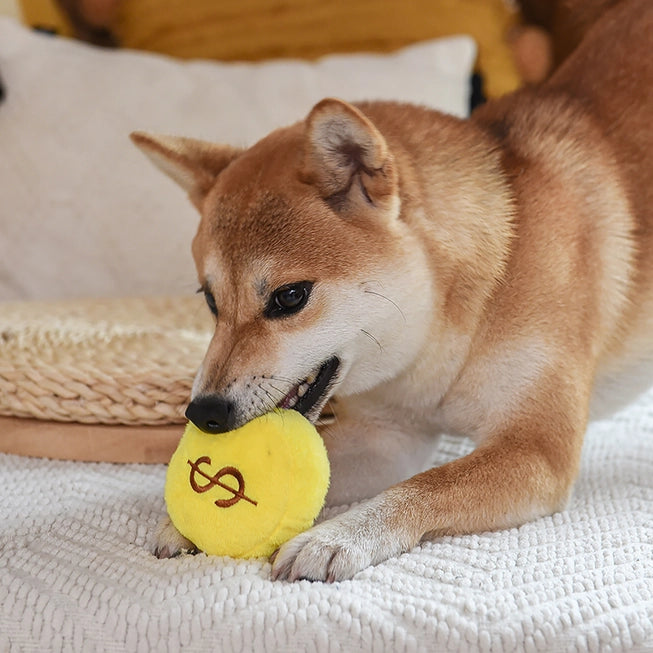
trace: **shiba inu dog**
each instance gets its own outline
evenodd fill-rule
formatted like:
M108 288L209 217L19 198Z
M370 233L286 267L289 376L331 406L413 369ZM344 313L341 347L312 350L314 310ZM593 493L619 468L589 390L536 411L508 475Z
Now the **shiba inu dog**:
M284 544L273 561L273 578L337 581L407 550L426 538L513 527L564 508L577 474L584 433L591 411L612 409L647 387L653 352L653 56L653 4L648 0L628 0L607 11L589 30L579 46L544 85L489 102L466 122L425 108L392 103L351 104L331 98L318 103L303 122L276 131L245 151L188 139L134 133L133 140L187 192L202 216L192 247L202 289L215 319L215 333L195 382L187 416L204 430L219 434L277 406L292 407L315 421L330 399L335 420L321 430L332 464L330 504L361 503ZM443 466L428 468L441 432L469 435L478 445L473 453ZM189 545L168 522L161 530L157 553L166 557Z

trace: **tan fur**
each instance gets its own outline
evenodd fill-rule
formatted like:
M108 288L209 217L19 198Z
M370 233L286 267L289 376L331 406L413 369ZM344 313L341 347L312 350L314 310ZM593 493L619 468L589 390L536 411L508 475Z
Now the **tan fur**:
M467 122L426 109L391 103L348 104L334 99L321 101L303 123L276 131L246 151L137 134L135 141L187 190L203 216L192 248L202 286L219 307L215 335L195 383L194 397L228 399L232 422L241 423L272 407L332 355L341 360L334 382L317 407L336 391L335 423L321 430L332 462L331 504L366 499L362 504L304 533L282 547L273 563L274 578L340 580L413 546L423 538L510 527L563 508L576 478L591 401L601 387L614 388L615 374L653 361L653 215L653 128L653 60L650 56L653 8L648 0L627 0L598 18L574 53L542 88L524 90L483 107ZM304 309L280 320L267 318L264 307L276 289L303 280L314 284ZM428 458L441 431L473 437L478 446L469 456L429 470ZM187 544L165 526L158 553L168 555Z
M559 64L570 55L579 44L590 27L595 22L605 13L607 9L617 4L621 0L518 0L523 15L526 20L541 26L553 35L554 53L555 62Z

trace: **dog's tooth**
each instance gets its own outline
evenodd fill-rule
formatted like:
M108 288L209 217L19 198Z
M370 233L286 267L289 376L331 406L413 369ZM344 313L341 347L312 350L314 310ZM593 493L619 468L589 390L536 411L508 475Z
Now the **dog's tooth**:
M303 397L308 390L310 386L308 382L305 382L300 385L299 385L297 389L297 393L299 397Z
M289 399L288 403L287 401L287 406L288 408L292 408L296 405L298 400L298 395L297 397L296 395Z
M304 383L310 385L315 382L316 378L316 374L314 373L313 373L307 377Z

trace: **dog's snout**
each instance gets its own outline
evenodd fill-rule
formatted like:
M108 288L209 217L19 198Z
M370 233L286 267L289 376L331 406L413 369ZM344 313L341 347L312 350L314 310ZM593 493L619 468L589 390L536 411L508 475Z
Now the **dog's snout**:
M203 431L209 433L222 433L231 430L234 426L234 404L230 401L214 395L199 397L190 402L185 413L186 417L198 428Z

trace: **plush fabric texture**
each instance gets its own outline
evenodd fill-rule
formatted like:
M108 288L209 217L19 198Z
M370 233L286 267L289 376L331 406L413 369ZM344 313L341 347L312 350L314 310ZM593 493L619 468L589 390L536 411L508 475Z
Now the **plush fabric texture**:
M578 483L567 510L512 530L461 537L445 537L357 574L353 580L334 584L270 582L270 564L258 559L243 561L199 555L157 561L145 547L163 511L164 466L81 464L0 455L0 524L0 650L115 651L320 651L434 651L651 652L653 641L653 391L611 420L593 424L587 433ZM444 462L470 451L470 442L444 438L436 463Z
M388 99L420 103L462 116L467 112L475 47L470 37L459 37L413 46L392 55L333 56L317 62L277 61L259 64L224 64L208 61L181 62L162 56L126 51L106 51L66 39L36 35L9 18L0 18L0 69L8 94L0 109L0 185L3 200L0 221L0 300L188 293L195 289L196 277L189 248L199 218L182 191L151 165L129 140L128 134L136 129L197 137L239 146L250 144L275 128L303 119L313 104L326 96L340 96L347 100Z
M312 526L323 506L329 483L330 468L325 446L315 427L297 411L278 410L263 415L228 433L206 434L189 422L168 466L164 496L168 513L179 531L202 551L210 554L246 558L269 556L283 543Z

